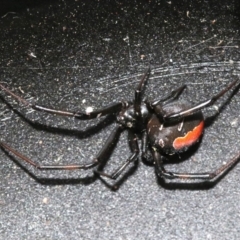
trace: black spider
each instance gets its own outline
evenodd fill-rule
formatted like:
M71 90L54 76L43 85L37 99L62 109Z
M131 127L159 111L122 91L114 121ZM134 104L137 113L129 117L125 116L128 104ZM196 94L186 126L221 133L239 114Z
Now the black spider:
M0 146L4 149L12 153L24 161L41 170L63 170L88 169L97 166L107 157L108 153L119 137L123 130L127 130L130 147L132 154L118 169L111 174L94 170L98 174L115 180L131 162L137 161L140 154L141 153L141 157L147 160L151 152L153 160L155 164L158 176L169 179L180 178L210 180L219 176L224 172L231 168L239 159L239 154L215 171L208 173L179 173L166 171L163 165L164 161L167 156L186 151L194 144L198 142L204 130L204 121L201 109L211 105L222 96L237 84L237 80L233 82L215 96L192 107L187 101L176 101L179 96L182 92L185 86L180 87L164 97L151 102L147 100L142 100L143 89L148 79L150 72L149 68L142 78L135 92L135 96L132 102L125 101L111 104L99 110L93 111L88 113L57 110L30 103L0 84L0 88L18 101L35 110L69 117L73 117L82 120L86 120L95 118L109 114L116 114L116 126L95 159L91 163L85 164L61 165L41 165L33 161L3 142L0 142ZM142 141L141 151L138 145L139 137Z

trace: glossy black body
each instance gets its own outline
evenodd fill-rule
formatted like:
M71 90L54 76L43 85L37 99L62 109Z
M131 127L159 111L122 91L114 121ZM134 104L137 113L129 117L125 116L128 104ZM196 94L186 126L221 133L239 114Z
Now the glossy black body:
M174 148L174 141L180 137L184 137L187 134L195 129L200 123L204 121L202 112L198 111L191 115L187 116L182 119L178 119L175 121L164 122L164 120L161 120L157 115L153 113L150 119L147 124L147 128L146 130L148 134L148 138L150 146L160 152L168 155L172 155L176 153L180 153L188 150L189 146L190 147L198 141L202 133L190 144L185 141L182 147L178 149ZM188 109L191 107L189 103L183 100L181 101L174 101L162 106L162 112L168 115L175 113Z

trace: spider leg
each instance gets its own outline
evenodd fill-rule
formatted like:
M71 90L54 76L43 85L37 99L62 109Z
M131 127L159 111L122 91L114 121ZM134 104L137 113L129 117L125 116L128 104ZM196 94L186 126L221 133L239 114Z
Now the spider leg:
M151 107L154 107L160 103L163 103L163 101L165 105L166 104L176 99L180 96L182 92L186 87L186 85L184 85L178 88L179 89L174 90L166 96L160 99L156 100L155 100L151 103L150 104Z
M169 179L198 179L208 181L213 180L219 177L224 173L231 169L234 165L238 163L240 159L240 153L239 153L231 159L225 164L220 167L214 171L213 172L199 173L178 173L174 172L166 171L163 165L163 158L159 152L155 151L153 153L154 160L156 164L157 173L159 177L161 177Z
M128 165L133 162L136 161L139 155L139 148L137 140L137 138L136 134L135 134L130 131L129 130L129 135L128 135L130 147L132 152L133 152L131 156L118 168L111 174L107 174L107 173L96 170L94 171L99 175L113 179L117 179L121 173L125 170Z
M137 116L140 116L140 112L141 112L140 108L142 100L142 95L143 89L149 77L150 71L150 67L149 67L143 76L136 90L135 91L134 108L134 110Z
M165 97L161 99L156 100L148 104L150 108L152 108L159 119L164 120L163 117L163 110L162 105L165 104L169 103L174 100L177 99L182 92L186 86L187 85L184 85L173 91Z
M112 103L105 107L101 109L95 111L89 112L76 112L70 111L58 110L31 103L14 93L12 91L0 84L0 88L14 98L23 104L35 110L40 111L46 112L51 114L55 114L63 116L72 117L82 120L92 119L98 117L103 116L109 114L115 113L120 111L122 107L122 103L120 102L116 103Z
M189 109L163 116L164 121L172 120L176 119L180 119L187 116L191 115L200 110L204 108L212 105L221 97L233 87L237 84L235 83L239 83L238 80L235 80L225 88L217 94L211 98L196 105L190 108Z
M152 155L151 157L149 153L148 142L148 135L146 131L145 130L142 134L142 138L141 153L141 157L145 162L150 164L151 162L151 165L153 161L152 160Z
M72 170L83 169L85 170L96 166L108 155L109 151L116 142L118 139L123 128L119 125L114 128L114 129L110 135L102 148L92 162L87 164L79 164L59 165L42 165L35 162L30 159L11 147L5 143L4 142L0 142L0 146L4 149L13 154L25 162L40 170Z

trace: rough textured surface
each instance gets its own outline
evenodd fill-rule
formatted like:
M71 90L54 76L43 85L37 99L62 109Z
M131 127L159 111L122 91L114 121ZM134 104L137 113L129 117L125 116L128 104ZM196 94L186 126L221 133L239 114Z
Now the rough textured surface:
M0 45L1 50L0 69L1 82L26 98L44 105L64 109L82 110L90 106L96 109L112 101L119 101L132 98L134 89L140 77L147 67L151 64L152 74L145 93L147 97L154 99L183 84L187 84L188 88L181 97L195 103L207 98L221 89L228 83L240 75L239 34L239 1L130 1L61 1L35 1L35 5L27 1L23 5L8 1L1 7L0 30L1 28ZM193 184L175 181L170 183L165 183L157 179L153 166L145 166L142 161L115 184L120 188L116 191L111 190L112 181L105 182L94 178L91 171L58 172L54 171L40 172L24 164L20 167L18 160L0 151L0 233L1 239L167 239L240 239L239 199L240 165L238 165L215 184ZM0 107L1 119L0 123L1 139L31 158L39 162L50 163L61 163L88 162L98 151L114 126L109 119L99 119L85 122L53 116L29 110L2 94L14 108L14 111L2 101ZM177 171L202 172L215 169L240 151L239 126L240 93L238 92L228 101L227 96L219 101L212 107L203 112L208 117L206 130L201 143L185 157L166 167ZM129 154L126 137L124 133L106 168L109 172L123 162ZM215 115L220 108L220 114Z

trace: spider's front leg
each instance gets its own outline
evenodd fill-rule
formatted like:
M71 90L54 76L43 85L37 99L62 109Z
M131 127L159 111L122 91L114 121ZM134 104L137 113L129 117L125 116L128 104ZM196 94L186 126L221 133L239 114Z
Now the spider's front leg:
M61 116L72 117L82 120L86 120L95 118L107 115L108 114L112 114L116 113L120 111L122 107L122 102L112 103L107 106L95 111L89 112L77 112L61 110L54 109L35 104L29 102L25 99L16 94L7 88L0 84L0 88L11 96L18 101L26 106L35 110L38 111L46 112L52 114L56 114Z
M163 116L164 121L166 122L174 120L181 119L187 116L192 115L197 112L203 109L212 105L220 98L232 88L235 86L236 86L235 88L236 90L239 86L240 82L237 80L234 81L217 94L209 99L202 102L194 106L176 113L166 114L168 115Z

